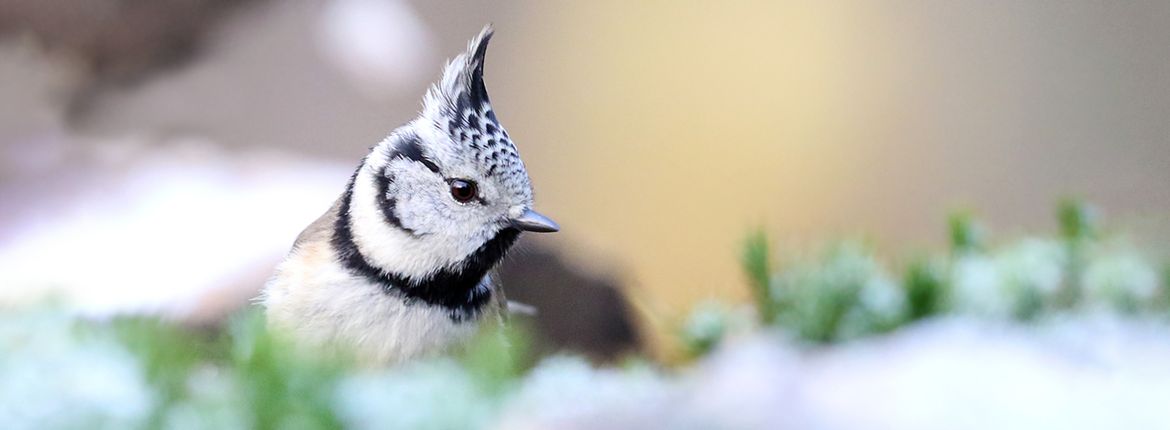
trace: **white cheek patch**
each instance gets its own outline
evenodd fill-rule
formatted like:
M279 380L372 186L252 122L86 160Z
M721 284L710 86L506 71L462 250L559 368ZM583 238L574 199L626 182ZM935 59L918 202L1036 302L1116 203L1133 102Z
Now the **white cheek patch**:
M430 184L400 174L390 179L390 184L387 190L389 196L394 202L394 212L404 225L410 230L424 235L439 232L448 223L446 214L442 207L442 203L436 201L435 194L442 195L443 189L439 188L434 184ZM425 175L433 175L428 171Z
M416 236L388 223L376 202L375 170L367 165L355 178L350 205L351 230L354 242L371 265L413 279L423 279L443 268L461 262L466 256L475 251L482 242L471 237L446 234L424 234ZM404 213L400 218L407 219Z

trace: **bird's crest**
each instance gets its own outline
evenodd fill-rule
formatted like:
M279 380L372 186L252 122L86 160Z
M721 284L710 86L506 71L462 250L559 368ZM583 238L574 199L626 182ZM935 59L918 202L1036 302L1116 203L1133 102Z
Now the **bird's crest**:
M431 118L444 117L458 117L467 110L478 112L490 112L490 104L483 78L484 62L487 48L494 31L489 24L473 39L469 42L467 50L449 61L444 70L442 79L428 90L424 103L424 115Z
M493 31L489 24L468 45L467 50L453 58L445 68L442 78L427 91L420 123L435 127L435 131L446 134L449 139L430 142L450 142L450 154L470 160L479 167L484 176L498 178L502 186L526 199L531 199L530 183L522 161L515 146L497 118L490 104L484 81L484 59ZM432 147L432 155L437 152Z

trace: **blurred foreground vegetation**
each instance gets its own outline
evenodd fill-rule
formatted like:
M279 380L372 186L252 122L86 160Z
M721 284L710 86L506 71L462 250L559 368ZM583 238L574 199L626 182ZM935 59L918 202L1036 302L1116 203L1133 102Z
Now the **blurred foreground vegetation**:
M733 309L721 304L708 304L697 310L686 324L681 337L690 353L701 356L729 333L771 328L806 343L829 344L892 331L925 318L955 314L1026 323L1080 313L1112 313L1170 321L1170 266L1145 255L1122 237L1105 233L1095 208L1070 199L1057 207L1058 234L1050 236L1028 236L993 246L983 225L969 212L953 214L949 221L950 250L946 254L916 256L898 270L885 265L862 244L853 242L830 246L814 258L793 259L778 265L766 235L759 232L746 239L742 259L754 302L752 308Z
M263 316L255 310L235 317L223 330L198 330L146 317L122 317L107 321L82 320L54 310L6 310L0 320L0 418L7 428L444 428L513 427L534 411L568 417L599 404L639 407L638 398L653 398L677 373L635 357L619 368L599 368L579 358L558 356L535 359L526 353L523 330L487 331L465 352L389 370L354 367L343 359L306 356L264 330ZM742 261L754 299L753 306L739 308L717 303L700 306L683 325L681 340L697 361L735 335L767 333L811 348L890 332L923 319L950 314L1029 324L1070 314L1099 312L1163 321L1170 320L1170 269L1102 230L1092 208L1068 201L1058 208L1059 233L1050 237L1026 237L993 246L977 219L966 213L951 218L949 252L913 258L896 271L883 264L862 244L847 243L829 247L815 258L778 259L765 234L757 233L745 242Z

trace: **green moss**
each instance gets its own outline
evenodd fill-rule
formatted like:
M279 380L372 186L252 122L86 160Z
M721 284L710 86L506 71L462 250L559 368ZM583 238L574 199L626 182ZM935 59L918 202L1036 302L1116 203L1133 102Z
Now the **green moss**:
M778 312L777 303L771 282L771 254L766 234L762 230L758 230L746 239L741 260L757 310L762 321L769 323L774 322Z
M986 248L985 238L986 234L985 229L979 223L971 211L960 211L952 214L948 220L948 227L950 246L953 254L959 254L984 251Z
M906 321L918 320L943 313L948 299L947 282L944 272L940 265L933 263L927 258L919 258L912 261L905 270L902 283L905 291L907 304Z
M808 261L788 261L774 269L767 236L758 231L745 240L742 262L761 325L781 328L808 342L831 343L890 331L919 320L952 313L971 313L982 317L1007 318L1022 322L1036 321L1058 312L1074 312L1083 308L1104 306L1123 314L1136 314L1170 308L1170 268L1162 276L1160 289L1151 299L1148 287L1152 269L1139 258L1127 258L1100 245L1105 239L1096 209L1069 198L1059 203L1056 211L1059 233L1053 238L1027 237L995 249L989 246L984 229L969 211L957 212L948 218L950 253L934 257L921 256L895 272L903 274L900 280L890 280L887 269L876 262L863 245L847 244L833 247L819 258ZM708 350L721 335L714 329L704 336L691 335L683 340L694 351ZM1096 291L1088 295L1083 284L1089 267L1100 267L1094 279Z

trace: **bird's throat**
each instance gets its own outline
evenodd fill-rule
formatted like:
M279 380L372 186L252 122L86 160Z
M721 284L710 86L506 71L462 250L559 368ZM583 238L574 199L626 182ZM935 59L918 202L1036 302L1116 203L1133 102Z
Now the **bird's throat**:
M503 229L460 262L437 270L421 280L412 278L372 265L354 240L352 228L352 220L349 214L353 191L352 181L343 197L333 229L332 246L340 263L354 274L380 286L385 293L400 297L409 304L434 306L445 310L453 321L474 320L491 301L493 290L481 285L488 271L498 263L518 238L520 231L512 228Z

